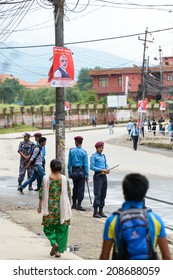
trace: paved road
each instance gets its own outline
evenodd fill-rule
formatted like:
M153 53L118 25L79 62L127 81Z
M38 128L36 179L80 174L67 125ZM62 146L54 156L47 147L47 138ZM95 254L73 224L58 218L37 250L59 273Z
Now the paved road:
M89 157L95 150L94 146L97 141L105 141L105 147L104 151L106 155L108 163L110 167L119 164L117 168L112 170L109 176L109 186L105 210L107 213L111 213L121 205L123 198L121 188L122 180L127 173L134 172L139 172L147 176L150 182L150 188L147 196L170 202L173 202L172 182L173 178L172 167L172 152L167 152L143 147L139 145L137 152L132 149L132 143L125 140L127 135L124 127L115 127L115 134L109 135L107 126L103 127L90 128L86 130L83 128L77 130L67 131L66 136L66 162L69 149L74 146L74 136L81 135L84 137L83 148L87 150ZM25 190L25 195L21 197L16 190L17 186L17 180L19 157L17 153L17 148L21 137L18 133L12 135L1 135L0 140L1 153L0 170L0 177L1 203L8 203L20 207L20 205L37 205L38 199L38 193ZM167 204L159 203L150 199L146 199L146 204L162 216L166 224L169 228L173 227L172 212L173 206ZM55 135L50 131L41 131L47 136L47 164L46 169L49 173L49 163L51 159L55 157ZM87 191L87 188L84 203L87 208L92 210ZM92 199L93 199L92 182L92 172L90 172L90 178L89 185ZM6 217L1 217L0 221L3 219L5 225ZM1 234L0 239L3 238Z
M107 212L111 213L117 205L120 205L123 198L121 192L121 184L124 177L127 173L134 172L139 172L145 174L150 181L150 189L148 193L148 196L171 202L173 202L172 182L173 178L172 165L172 153L144 147L139 145L137 151L132 150L132 142L124 141L126 138L126 132L125 127L115 127L115 134L109 135L107 126L100 126L100 128L96 127L96 129L89 126L89 130L85 130L85 128L78 128L71 131L67 129L66 134L66 163L69 149L74 146L74 141L73 139L78 133L84 137L83 148L87 150L89 156L95 151L94 144L98 141L102 140L106 142L104 151L106 155L108 163L110 167L119 164L117 168L112 170L109 176L109 186L106 207ZM1 196L8 197L8 200L15 201L19 204L18 193L16 192L19 157L16 151L21 137L18 133L11 135L2 135L0 138L0 145L2 150L1 154L0 169L0 179ZM47 135L47 154L46 158L47 164L47 172L49 172L49 163L51 159L55 157L55 136L52 131L47 130L42 132ZM147 200L148 203L162 214L171 225L173 224L171 215L169 210L172 206L158 203L151 200ZM25 198L20 199L20 203L34 203L37 201L37 197L34 192L26 192ZM91 195L93 198L92 185L92 171L90 171L90 179L89 183ZM86 197L85 201L86 205L90 206L87 190L86 188Z

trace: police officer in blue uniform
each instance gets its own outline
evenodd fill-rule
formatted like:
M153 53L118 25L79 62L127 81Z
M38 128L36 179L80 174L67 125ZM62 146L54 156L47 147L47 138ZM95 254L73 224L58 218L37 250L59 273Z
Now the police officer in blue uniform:
M88 173L88 157L87 153L82 147L83 137L79 136L75 136L77 137L74 137L76 147L71 149L70 149L68 157L68 174L69 178L72 178L73 182L73 190L72 199L73 203L72 208L81 211L85 211L85 210L81 205L82 202L84 198L85 186L85 181L88 181L89 174Z
M24 141L21 141L18 148L18 152L20 155L20 164L19 168L18 185L18 190L20 189L20 185L21 185L24 179L27 170L28 179L32 177L34 171L32 166L28 166L28 167L26 170L25 167L27 164L35 146L33 142L30 141L30 136L32 136L28 133L23 133ZM30 191L33 190L32 186L32 182L29 186L29 189Z
M104 142L99 141L95 145L96 151L90 158L90 169L94 171L95 172L93 177L94 189L94 204L93 202L94 212L93 217L96 218L105 218L108 217L104 214L103 209L105 204L105 200L107 191L107 178L106 174L110 173L109 172L109 168L104 154L102 154L104 147ZM99 207L99 212L98 210Z

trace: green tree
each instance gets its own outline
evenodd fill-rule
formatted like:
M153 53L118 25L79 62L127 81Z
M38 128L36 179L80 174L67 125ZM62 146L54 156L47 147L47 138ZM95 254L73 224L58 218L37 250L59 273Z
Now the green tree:
M31 89L26 89L24 94L23 97L23 103L25 106L32 105L48 105L54 103L55 103L55 89L53 88L39 88L41 89L29 90Z
M69 101L71 103L75 103L79 102L79 101L81 98L81 93L77 85L71 88L66 88L65 91L66 101Z
M3 105L4 103L9 104L16 103L21 100L24 93L25 89L22 85L20 85L19 81L16 79L10 79L8 78L1 82L0 87L0 100Z
M87 91L82 91L81 94L81 99L79 101L80 104L97 104L98 102L98 98L97 96L93 90L89 90Z
M92 86L92 79L89 75L88 73L90 69L86 68L81 68L81 71L80 69L77 82L79 89L80 90L85 90L86 88L85 89L86 84L90 85L90 89Z

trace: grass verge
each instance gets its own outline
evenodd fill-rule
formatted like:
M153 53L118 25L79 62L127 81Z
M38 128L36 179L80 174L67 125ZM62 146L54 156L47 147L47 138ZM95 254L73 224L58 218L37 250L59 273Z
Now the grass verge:
M31 126L23 125L15 124L17 125L15 125L12 127L4 128L0 128L0 134L6 134L20 132L36 131L37 130L41 128Z

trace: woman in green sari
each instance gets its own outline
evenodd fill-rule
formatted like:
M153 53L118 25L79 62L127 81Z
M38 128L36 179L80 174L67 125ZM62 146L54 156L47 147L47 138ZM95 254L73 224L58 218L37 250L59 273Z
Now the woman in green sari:
M61 163L58 159L53 159L50 163L50 167L51 171L50 175L44 175L43 179L39 194L39 203L37 211L43 214L42 224L43 226L43 230L50 243L52 247L50 254L51 256L60 257L62 253L66 250L68 238L68 230L70 222L71 212L71 191L69 183L65 176L61 174Z

